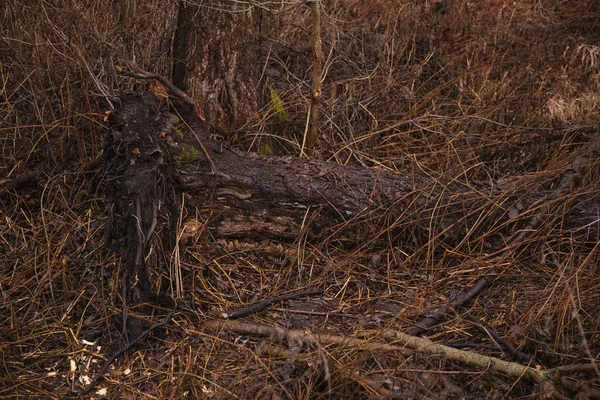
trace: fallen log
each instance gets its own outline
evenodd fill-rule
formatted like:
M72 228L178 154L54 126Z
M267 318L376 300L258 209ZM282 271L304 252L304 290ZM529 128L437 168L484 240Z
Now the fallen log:
M166 270L165 261L175 245L180 215L198 215L215 236L255 238L271 237L294 241L301 232L309 238L345 240L356 243L373 242L380 239L406 246L429 243L442 248L457 245L466 239L484 235L491 253L502 254L506 247L520 244L504 237L515 235L522 241L520 226L528 226L531 216L524 212L516 218L514 212L525 194L517 188L475 186L458 182L442 183L413 171L403 173L285 157L264 157L231 149L212 137L215 131L204 123L188 104L169 110L167 103L158 99L151 93L122 95L120 108L110 116L111 129L104 156L103 190L109 200L110 217L106 237L115 249L124 249L127 268L126 297L129 302L159 301L165 297L154 293L149 274ZM588 227L580 234L593 235L597 225L598 195L592 194L559 198L548 193L526 193L527 201L543 211L542 215L532 214L537 218L561 218L561 227ZM568 208L572 213L559 215L553 211L557 207ZM565 167L567 175L580 174L580 168ZM181 210L183 202L187 211Z

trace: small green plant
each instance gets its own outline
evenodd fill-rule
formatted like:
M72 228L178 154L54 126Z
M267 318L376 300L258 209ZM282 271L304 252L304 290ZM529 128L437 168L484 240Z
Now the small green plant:
M267 144L262 144L259 151L261 155L266 156L267 156L273 153L269 145Z
M286 122L288 119L288 114L282 101L280 97L273 87L272 88L269 84L269 88L271 96L271 107L274 114L277 119L281 122Z

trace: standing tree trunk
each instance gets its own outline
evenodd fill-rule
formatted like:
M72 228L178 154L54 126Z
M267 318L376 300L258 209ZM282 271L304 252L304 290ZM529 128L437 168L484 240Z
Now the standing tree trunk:
M308 135L306 141L306 146L310 153L316 144L319 130L319 112L321 93L321 81L323 58L321 35L321 4L320 0L314 0L312 4L312 11L313 23L311 37L311 44L313 52L312 79L311 91L310 116Z
M258 50L259 36L259 12L248 3L223 0L213 0L199 4L181 0L179 4L177 26L174 39L173 54L173 84L186 91L196 102L197 113L212 126L217 127L225 131L241 127L253 119L259 107L259 86L261 67Z

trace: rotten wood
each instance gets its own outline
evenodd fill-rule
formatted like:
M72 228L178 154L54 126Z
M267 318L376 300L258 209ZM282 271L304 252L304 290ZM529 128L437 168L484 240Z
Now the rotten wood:
M169 122L168 114L160 113L157 107L160 103L156 100L153 107L135 97L122 98L120 110L112 114L110 118L112 129L108 137L104 156L105 170L99 187L107 198L109 213L109 224L106 229L106 239L113 250L122 254L126 266L125 289L126 304L157 303L161 297L152 289L151 278L155 270L157 275L166 270L164 252L168 253L174 246L179 207L167 165L161 162L163 150L157 140L158 132L155 128L155 124L166 126ZM162 232L157 236L156 231Z

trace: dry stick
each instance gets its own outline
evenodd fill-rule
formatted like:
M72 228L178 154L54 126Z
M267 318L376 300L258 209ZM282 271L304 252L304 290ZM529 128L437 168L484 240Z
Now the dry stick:
M310 334L304 331L298 330L290 330L283 328L241 321L223 320L208 320L203 323L202 327L216 333L224 331L259 336L268 336L282 341L287 340L288 344L295 345L312 345L316 344L325 345L349 345L360 349L377 350L390 352L394 351L401 352L407 355L413 354L413 351L405 348L401 346L361 339L325 334Z
M475 327L491 337L497 344L498 346L503 347L510 352L513 356L522 361L528 366L532 366L535 368L542 367L540 363L533 359L528 355L518 350L508 342L500 337L496 331L493 328L484 326L474 317L469 313L467 313L467 319L473 323Z
M461 350L434 343L426 339L408 335L394 330L385 330L382 337L387 340L393 340L396 344L390 344L361 339L325 334L310 334L300 330L289 330L284 328L246 322L236 321L210 320L203 323L203 327L215 332L225 331L244 334L266 336L281 339L287 339L287 343L308 345L316 343L323 345L349 345L370 350L391 351L398 351L408 354L413 353L409 349L432 355L442 355L450 359L470 365L502 372L514 377L524 376L538 383L544 381L541 371L512 362L504 361L494 357L479 355L475 353Z
M268 299L243 308L232 311L226 312L222 314L223 318L230 319L235 319L243 317L252 314L260 312L264 310L273 304L281 301L293 299L304 296L308 296L323 295L323 292L318 290L306 290L308 291L303 291L284 295Z
M153 79L157 80L171 92L176 96L186 103L190 105L194 106L195 103L192 98L188 96L185 92L178 88L172 83L168 80L159 74L151 73L142 69L138 67L131 61L126 58L123 59L131 66L133 70L124 70L120 68L117 68L120 72L127 76L140 79Z
M513 377L519 377L524 376L537 383L543 382L544 378L543 373L533 368L514 362L505 361L494 357L482 355L468 351L461 350L432 342L428 339L412 336L396 330L385 330L382 336L387 340L391 340L413 350L432 355L441 355L446 358L464 363L469 365L501 372Z
M121 348L111 355L111 357L107 359L102 367L88 386L82 391L76 393L76 395L81 396L89 394L106 372L109 366L120 356L125 352L141 341L151 332L159 327L164 325L168 323L175 312L176 311L171 311L166 315L164 319L154 324L129 343Z
M268 336L277 339L281 341L286 340L290 346L332 345L339 345L343 346L348 345L358 348L391 352L401 352L407 355L414 353L402 347L383 343L371 342L371 341L326 334L311 334L298 330L290 330L283 328L245 322L228 320L210 320L203 322L202 327L217 333L224 331L261 336ZM389 397L391 393L377 384L364 377L354 375L351 377L361 384L376 392L382 397ZM282 352L283 355L288 352Z
M550 202L556 199L565 190L570 186L576 176L581 173L581 169L588 163L588 157L584 155L575 158L571 165L563 174L553 191L548 195L546 204L540 208L540 211L529 220L528 224L509 240L505 247L498 256L499 260L503 259L510 255L514 246L521 242L529 232L535 230L542 222L545 214L546 216L550 209ZM479 277L471 287L462 291L448 304L442 305L429 312L426 317L417 323L413 328L408 331L408 334L414 336L419 335L439 322L446 314L451 309L456 309L466 304L482 292L495 278L499 272L495 267L490 274ZM595 142L589 151L594 150L599 144Z
M400 352L408 356L417 351L432 355L441 355L446 358L469 365L501 372L516 378L524 377L539 384L543 382L547 384L548 389L553 391L552 396L558 399L566 399L566 397L557 392L548 379L548 371L542 371L516 363L453 348L431 342L427 339L408 335L402 332L394 330L387 330L383 332L382 337L387 340L393 340L394 344L381 343L376 341L324 334L312 334L298 330L289 330L284 328L239 321L226 320L207 320L201 326L217 334L223 331L251 335L272 337L281 341L286 340L289 345L301 345L308 346L316 344L327 345L353 346L358 349L373 350L388 352ZM577 390L577 383L562 378L561 383L572 390ZM600 391L587 387L589 396L594 399L600 399ZM282 352L283 356L288 352Z
M432 355L442 355L444 358L460 362L468 365L501 372L513 377L518 378L524 377L538 384L543 384L542 388L545 388L554 399L569 399L559 393L550 380L548 380L549 375L544 371L539 370L513 362L506 361L493 357L482 355L468 351L464 351L432 342L427 339L413 336L394 330L387 330L382 334L385 339L399 342L408 348L424 353Z
M273 308L274 311L277 311L290 313L318 316L322 316L326 317L331 316L343 318L357 319L361 319L363 317L356 315L346 314L341 312L319 311L306 310L298 309L293 309Z

